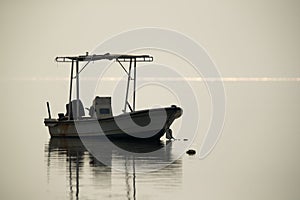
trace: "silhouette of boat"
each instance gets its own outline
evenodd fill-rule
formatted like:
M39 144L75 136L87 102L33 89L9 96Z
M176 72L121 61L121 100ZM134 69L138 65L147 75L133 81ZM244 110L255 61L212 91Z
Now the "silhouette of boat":
M106 136L111 139L118 139L123 138L135 140L158 140L166 133L167 138L172 139L172 131L170 127L173 122L182 115L182 109L174 105L169 107L141 110L136 110L135 102L136 96L136 70L137 62L152 62L154 57L147 55L131 55L115 54L91 55L85 54L87 55L60 57L56 57L56 62L67 62L71 63L71 72L70 85L69 100L66 106L66 114L62 113L58 113L58 118L52 118L51 115L49 103L47 102L48 113L49 117L44 119L45 126L47 126L51 137ZM88 108L89 116L85 116L84 108L79 95L79 76L81 71L92 61L97 61L99 60L112 60L117 61L127 74L127 84L124 109L122 114L115 116L112 115L111 101L111 97L94 97L93 105ZM133 98L132 107L128 100L128 95L130 83L133 79ZM76 79L76 99L72 99L72 92L73 78ZM86 63L79 71L79 65L80 61ZM128 72L122 63L126 63L129 63ZM75 64L75 78L73 76L74 66Z

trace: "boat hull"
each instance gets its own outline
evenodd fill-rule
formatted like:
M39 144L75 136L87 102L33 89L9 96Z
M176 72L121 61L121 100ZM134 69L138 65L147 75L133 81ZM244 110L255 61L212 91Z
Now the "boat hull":
M103 119L85 118L77 120L69 120L47 119L44 120L45 125L49 128L49 132L52 137L98 137L105 136L111 139L118 139L147 140L158 140L164 135L166 131L171 125L175 119L179 118L182 114L182 109L175 106L170 107L154 109L137 111ZM165 120L162 122L160 119L160 114L165 111L166 115ZM140 126L133 126L130 122L131 120ZM152 121L153 122L151 126L146 126ZM149 114L151 111L151 118L150 120ZM122 124L122 128L119 127L120 123Z

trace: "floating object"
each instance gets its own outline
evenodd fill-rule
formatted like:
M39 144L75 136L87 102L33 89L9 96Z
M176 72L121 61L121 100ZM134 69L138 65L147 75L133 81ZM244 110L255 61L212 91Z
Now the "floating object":
M178 118L182 115L183 110L175 105L168 107L152 109L136 110L136 70L137 62L152 62L154 57L147 55L129 55L117 54L91 55L87 54L83 55L62 57L56 57L56 62L71 63L71 69L70 84L68 104L66 104L66 114L60 113L58 119L51 118L49 103L47 102L48 113L49 117L44 119L45 126L47 126L51 137L59 137L106 136L110 138L121 138L145 140L159 140L167 131L167 138L173 138L170 127L174 120ZM100 60L110 60L118 62L127 75L127 83L123 113L117 116L113 116L111 105L111 97L102 97L96 96L91 105L90 108L85 108L89 111L89 116L85 116L84 107L80 99L79 80L80 72L86 68L91 61L97 61ZM133 80L133 85L132 106L128 100L129 93L130 80ZM76 98L72 100L72 93L73 79L76 79ZM129 63L128 72L124 66L123 63ZM85 62L84 66L80 69L79 62ZM162 116L162 113L166 113L166 116ZM75 76L73 76L74 69L75 67ZM151 120L149 114L151 111ZM80 133L76 131L80 129ZM151 123L148 127L147 125ZM120 129L120 124L122 125Z
M196 154L196 151L192 149L189 150L185 152L189 155L193 155Z
M188 141L188 139L183 139L183 141Z

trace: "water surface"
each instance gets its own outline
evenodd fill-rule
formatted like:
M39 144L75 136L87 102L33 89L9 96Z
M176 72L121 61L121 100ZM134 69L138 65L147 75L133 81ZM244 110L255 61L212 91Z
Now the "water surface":
M96 160L78 140L60 140L50 139L48 131L42 120L47 116L46 101L50 100L53 115L65 109L64 103L68 98L66 93L67 84L62 84L62 88L53 88L52 84L40 82L6 82L0 85L4 92L9 88L11 92L5 92L2 98L1 131L0 137L1 141L0 150L1 161L0 168L1 199L150 199L242 199L274 199L299 199L300 173L300 136L299 128L300 98L299 94L300 88L299 82L225 82L227 103L226 108L226 119L221 138L212 152L202 161L198 157L205 131L205 124L201 124L197 137L190 146L198 152L195 156L183 155L170 165L159 170L147 173L135 173L135 165L143 161L148 162L152 159L157 163L167 162L174 154L177 145L183 144L181 140L172 143L171 147L164 141L153 146L165 149L163 159L159 157L151 158L140 156L136 158L124 156L115 151L109 152L103 156L115 166L124 170L115 170ZM199 114L200 118L209 121L207 113L202 109ZM175 137L178 130L174 129L173 132Z

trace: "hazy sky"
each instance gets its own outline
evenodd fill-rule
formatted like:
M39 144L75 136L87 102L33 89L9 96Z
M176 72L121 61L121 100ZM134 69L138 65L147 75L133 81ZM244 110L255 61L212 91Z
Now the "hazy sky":
M86 1L82 2L66 1L1 1L0 13L1 27L1 78L9 79L14 78L22 78L46 76L58 76L66 73L53 70L53 58L58 55L77 54L92 50L102 41L117 33L139 27L150 26L172 29L184 33L203 45L217 65L224 76L283 76L294 77L300 75L299 65L300 31L299 23L300 15L298 1L240 1L236 0L218 1L211 1Z

